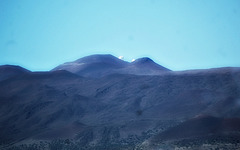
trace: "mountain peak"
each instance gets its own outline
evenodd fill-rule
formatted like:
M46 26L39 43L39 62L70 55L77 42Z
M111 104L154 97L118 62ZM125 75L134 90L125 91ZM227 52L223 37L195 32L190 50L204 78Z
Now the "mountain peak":
M19 66L13 65L3 65L1 66L0 67L0 81L10 78L17 75L25 73L29 73L30 71L26 69Z
M3 70L1 71L6 70L15 70L13 71L17 70L23 72L30 72L30 71L24 68L17 65L2 65L1 67L0 65L0 70Z
M121 60L114 56L110 54L94 54L96 55L92 55L81 58L73 62L80 63L90 63L105 62L123 62L123 60Z
M146 75L156 75L161 73L164 71L169 71L169 69L163 67L154 62L153 60L147 57L140 58L131 63L122 60L110 54L95 54L97 55L92 55L84 57L72 62L68 62L61 65L53 69L53 71L56 70L66 70L73 73L77 74L81 76L99 78L97 77L101 77L112 74L125 74Z
M131 63L132 65L137 66L141 68L145 67L146 72L148 70L150 71L151 70L155 72L156 70L157 72L157 74L163 71L170 71L170 70L156 63L151 59L147 57L144 57L137 59Z
M153 60L147 57L141 57L143 58L139 58L132 62L133 63L141 63L139 64L146 63L155 63Z

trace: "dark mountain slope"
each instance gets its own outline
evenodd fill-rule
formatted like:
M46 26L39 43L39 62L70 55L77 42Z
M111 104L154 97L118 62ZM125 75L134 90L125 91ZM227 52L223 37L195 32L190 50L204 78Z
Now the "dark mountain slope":
M13 77L19 75L27 73L31 72L30 71L19 66L9 65L4 65L0 66L0 81Z
M1 145L10 144L26 143L32 140L36 141L43 140L50 141L56 139L71 139L80 144L80 147L93 145L104 146L98 149L106 149L105 145L130 146L134 146L139 145L143 142L152 137L160 137L167 140L171 140L178 136L178 134L168 137L162 136L166 129L166 133L171 131L171 127L175 126L177 131L178 127L185 128L185 122L187 127L188 120L198 116L214 116L213 118L217 123L219 118L240 118L240 68L220 68L200 70L178 71L179 72L171 71L155 63L150 58L142 58L130 63L121 60L111 55L94 55L82 58L74 62L66 63L49 72L30 72L23 69L13 67L13 71L3 71L1 75L5 79L0 81L0 141ZM231 127L231 130L223 130L227 132L234 132L232 124L238 126L238 121L232 123L228 120L223 127L218 129ZM205 124L208 126L202 128L203 133L211 133L208 129L212 129L211 124ZM199 135L196 130L198 122L194 124L194 120L192 125L197 125L190 133L194 135ZM213 124L214 128L219 126ZM184 122L181 127L181 122Z
M240 118L225 118L227 119L222 118L218 118L210 116L201 116L189 120L167 130L157 135L153 138L153 141L164 140L172 140L187 139L203 137L206 137L210 135L214 135L216 136L223 135L227 133L231 133L235 132L236 133L240 131Z
M1 82L0 95L1 110L0 115L1 119L0 122L1 134L0 138L1 143L16 142L23 139L31 137L36 137L37 135L50 132L48 139L49 138L54 138L54 134L58 133L60 138L63 133L59 133L59 130L66 127L74 125L76 126L77 120L72 121L71 118L81 116L88 108L84 107L89 103L94 103L94 101L89 101L89 99L83 96L76 94L69 97L67 91L62 91L55 88L58 87L59 89L70 88L72 83L77 81L81 81L83 79L74 74L64 71L58 71L54 72L43 72L33 73L27 74L9 79ZM54 132L55 128L57 131ZM64 137L71 136L69 135Z
M144 132L151 131L160 131L176 124L177 122L187 120L198 115L212 115L220 117L239 117L240 81L240 73L239 68L223 68L221 69L175 72L169 72L156 76L142 76L114 74L97 79L92 79L81 77L66 71L60 71L29 73L11 78L0 82L0 126L1 132L0 139L1 143L9 143L32 139L38 140L42 139L71 138L76 140L85 141L85 144L90 142L99 143L110 143L114 141L120 143L121 140L126 139L130 136L138 136L144 139L151 135L146 136Z

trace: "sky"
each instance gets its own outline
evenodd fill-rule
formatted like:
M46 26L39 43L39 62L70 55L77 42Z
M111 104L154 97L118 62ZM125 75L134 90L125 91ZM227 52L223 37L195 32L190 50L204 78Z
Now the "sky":
M200 69L222 67L240 67L240 0L33 0L0 0L0 65L8 64L15 65L19 65L33 71L47 71L52 69L61 63L72 61L82 57L94 54L111 54L117 57L124 56L124 60L128 61L142 57L149 57L159 64L172 70L177 70Z

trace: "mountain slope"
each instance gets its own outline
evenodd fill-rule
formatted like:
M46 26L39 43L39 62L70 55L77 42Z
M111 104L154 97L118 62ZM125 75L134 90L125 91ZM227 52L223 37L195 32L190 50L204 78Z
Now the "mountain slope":
M56 139L70 139L78 144L79 147L89 147L89 149L133 149L145 142L155 138L167 141L186 137L192 135L196 137L200 135L215 134L211 132L211 128L217 128L221 131L232 132L238 134L238 121L240 117L240 68L220 68L199 70L177 71L171 71L154 63L153 61L147 58L140 59L130 63L118 59L110 55L104 56L93 55L76 61L77 66L82 63L86 63L84 68L70 68L73 72L66 71L69 67L75 66L68 63L65 70L56 69L55 71L43 72L26 72L18 74L0 81L0 146L9 147L31 141L45 141L54 143ZM188 126L193 126L192 130L185 136L180 131L190 128ZM206 122L197 116L210 116ZM224 126L218 126L220 122L224 122ZM198 135L198 129L203 132ZM230 118L236 118L232 122Z
M50 140L58 138L68 138L82 141L83 139L87 145L92 142L97 143L110 143L114 141L121 145L121 141L133 135L141 139L145 139L152 135L145 135L145 132L158 130L159 131L164 130L183 120L187 120L198 115L212 115L218 117L240 117L239 107L240 91L240 71L236 68L221 68L223 69L204 70L196 72L170 72L156 76L147 76L125 75L116 74L96 79L92 79L81 77L66 71L59 71L30 73L5 80L0 83L0 114L1 118L0 122L1 134L1 143L14 143L19 141L32 139L37 140Z
M240 118L225 118L227 119L208 116L201 116L186 121L161 133L153 138L154 141L160 140L172 140L187 139L203 137L206 137L210 135L214 135L216 136L223 135L227 133L238 132L240 131Z
M175 148L184 149L212 149L212 148L216 149L220 148L225 149L238 149L240 145L240 118L221 118L210 116L206 116L202 115L188 120L178 124L177 126L171 127L164 131L152 136L151 138L143 142L140 147L143 149L152 149L150 150L159 149L177 149Z
M72 62L65 63L53 69L53 71L56 70L66 70L79 75L87 77L99 77L104 76L110 74L116 70L117 69L125 67L128 63L129 62L125 62L111 55L93 55L85 57L84 57Z
M143 75L157 75L170 71L170 70L160 65L155 63L154 61L149 58L145 57L137 59L136 60L132 62L126 67L119 70L119 73L126 74Z
M4 65L0 66L0 81L3 80L16 76L22 74L27 73L31 72L30 71L26 69L19 66L9 65Z
M84 77L90 77L97 78L112 74L126 74L145 75L156 75L166 71L169 71L169 69L163 67L157 64L150 59L148 58L141 58L131 63L122 60L115 57L111 55L92 55L90 56L84 57L72 62L65 63L53 69L53 71L56 70L66 70Z

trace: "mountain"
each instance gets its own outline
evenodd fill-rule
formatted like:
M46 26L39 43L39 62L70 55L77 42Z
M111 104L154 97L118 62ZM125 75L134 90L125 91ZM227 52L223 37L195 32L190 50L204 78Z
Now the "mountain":
M170 70L159 65L154 62L149 58L140 58L131 63L122 60L115 57L111 55L93 55L85 57L84 57L77 60L73 62L68 62L54 68L53 71L58 70L66 70L70 72L75 73L81 76L97 78L112 74L125 74L146 75L156 75L166 71L170 71Z
M19 66L9 65L4 65L0 66L0 81L3 80L10 78L14 76L20 75L26 73L30 72L30 71Z
M162 148L164 142L168 146L176 146L170 141L178 141L190 136L187 140L191 140L195 138L204 138L207 134L217 135L210 138L214 139L220 133L224 136L229 145L234 134L235 141L240 140L238 128L240 115L239 105L240 95L240 68L232 68L232 67L197 70L179 71L171 71L154 63L151 59L147 58L139 59L131 63L125 62L110 55L95 55L83 58L76 61L77 64L66 63L65 69L60 70L60 68L45 72L37 72L23 71L24 73L17 74L0 81L0 149L24 149L43 149L41 146L47 149L144 149L150 149L152 145ZM144 69L130 72L135 67ZM145 74L149 66L150 73L155 75ZM216 128L218 132L211 132L212 128ZM85 63L84 67L79 67L81 63ZM209 116L206 120L202 116ZM219 125L221 121L225 125ZM91 74L98 74L98 77ZM79 66L74 68L74 65ZM185 135L185 130L188 130Z
M144 75L157 75L168 72L170 70L162 66L157 64L152 60L150 58L144 57L142 58L136 59L136 60L132 62L126 67L118 70L118 73L125 74Z

